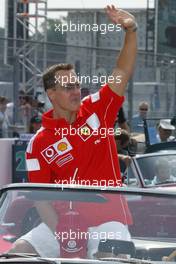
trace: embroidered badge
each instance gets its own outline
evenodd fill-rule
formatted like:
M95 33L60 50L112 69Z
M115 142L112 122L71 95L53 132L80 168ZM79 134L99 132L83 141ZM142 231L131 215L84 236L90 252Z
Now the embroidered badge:
M51 145L44 149L41 153L42 155L46 161L46 162L50 164L52 162L59 156L60 156L68 152L73 149L71 145L67 139L66 137L62 139Z

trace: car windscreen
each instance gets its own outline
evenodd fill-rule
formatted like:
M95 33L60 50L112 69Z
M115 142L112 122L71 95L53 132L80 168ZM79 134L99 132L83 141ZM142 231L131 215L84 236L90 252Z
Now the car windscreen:
M0 202L0 253L10 252L17 253L34 253L42 257L96 259L107 257L135 258L140 259L161 260L165 256L169 256L176 248L176 195L168 196L168 195L141 193L134 192L97 190L58 189L42 188L21 189L7 190L3 195Z
M144 156L140 158L136 159L145 185L152 186L168 184L176 184L176 155L174 154L167 154L163 155L162 153L161 155L157 154L159 155L149 156Z

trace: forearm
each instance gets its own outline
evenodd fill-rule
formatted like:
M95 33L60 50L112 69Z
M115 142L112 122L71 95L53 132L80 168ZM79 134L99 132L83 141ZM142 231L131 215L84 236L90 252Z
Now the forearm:
M123 72L126 76L129 79L133 71L136 57L137 51L137 36L136 32L127 32L125 36L124 44L119 56L118 57L116 63L116 68Z
M118 24L119 22L126 31L124 43L123 47L120 53L120 54L116 60L116 65L113 71L112 76L114 77L114 81L112 82L108 82L110 88L117 94L121 96L123 96L124 95L126 86L129 80L134 68L135 61L137 50L137 36L136 32L137 26L135 21L135 17L131 14L121 9L118 9L113 6L107 6L106 10L107 14L113 23ZM120 82L118 81L117 83L117 79L119 80L120 78Z
M58 216L52 205L49 202L45 201L38 201L40 202L35 202L35 206L39 214L42 221L43 222L54 232L55 232L58 221Z
M124 95L126 87L127 84L129 80L134 69L135 62L137 50L137 36L136 32L128 32L125 37L124 44L119 56L118 57L116 61L116 65L114 69L112 74L114 77L115 80L117 76L120 76L121 82L117 84L116 82L112 83L109 84L110 88L119 95L121 96Z
M176 256L176 250L172 252L168 257L168 261L172 261Z

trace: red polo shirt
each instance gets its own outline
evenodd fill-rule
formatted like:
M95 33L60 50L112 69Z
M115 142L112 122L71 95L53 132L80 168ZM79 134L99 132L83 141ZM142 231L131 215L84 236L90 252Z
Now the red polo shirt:
M28 174L30 182L67 184L71 183L75 183L83 185L99 185L103 186L107 185L112 186L116 186L121 184L121 178L117 153L113 132L114 123L119 109L124 101L124 96L120 97L111 90L108 85L104 85L98 92L87 97L83 100L75 122L71 125L64 119L53 119L53 111L51 110L44 114L42 118L42 127L31 140L28 146L26 154Z

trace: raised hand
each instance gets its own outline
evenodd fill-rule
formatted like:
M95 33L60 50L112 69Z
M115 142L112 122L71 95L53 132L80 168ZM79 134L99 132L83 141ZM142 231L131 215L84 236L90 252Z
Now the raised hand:
M126 11L117 8L113 5L109 6L109 4L105 9L107 15L112 22L116 24L121 24L122 27L126 29L129 29L135 26L135 17L131 14Z

